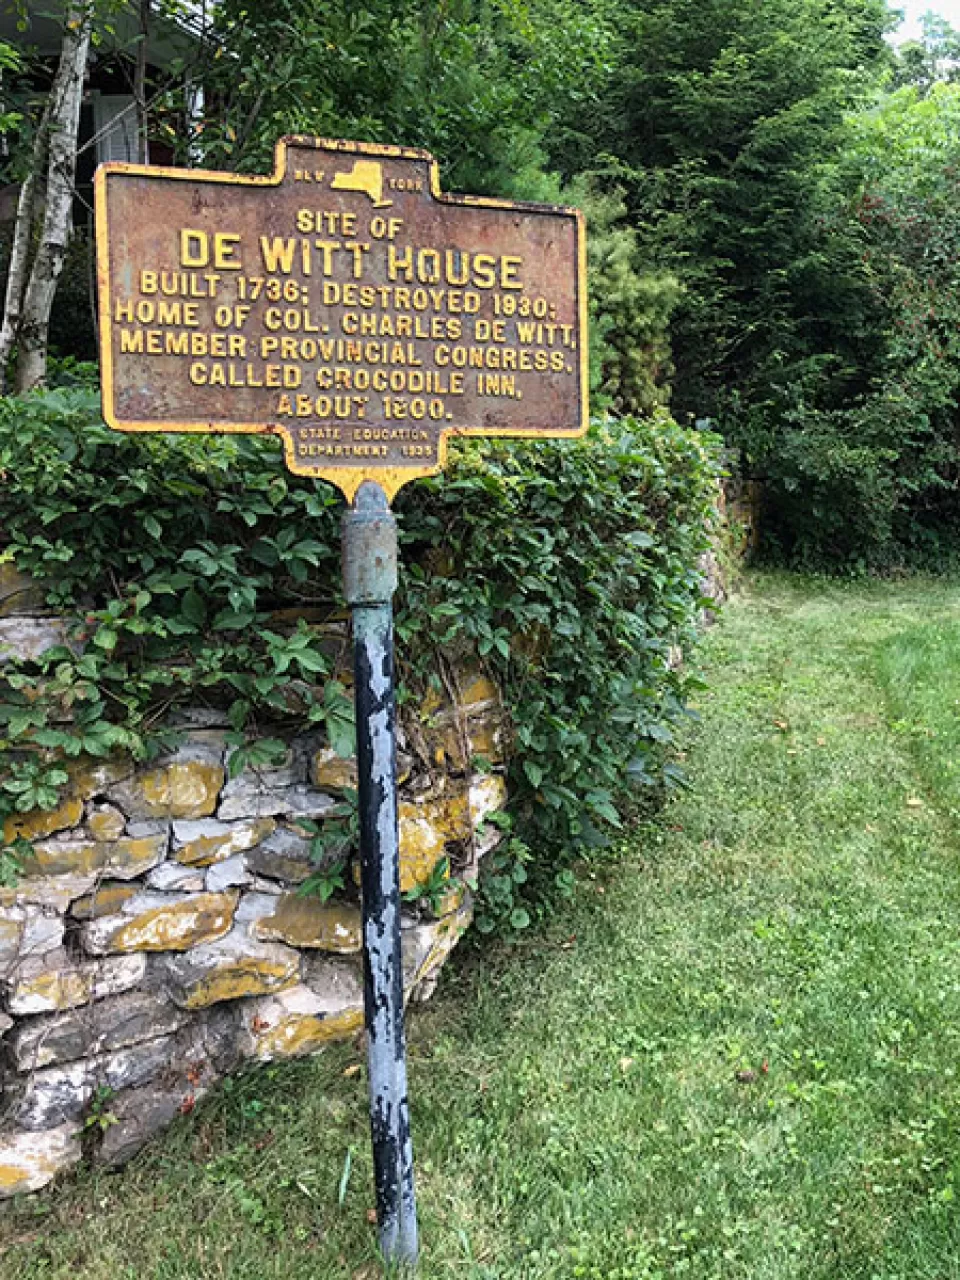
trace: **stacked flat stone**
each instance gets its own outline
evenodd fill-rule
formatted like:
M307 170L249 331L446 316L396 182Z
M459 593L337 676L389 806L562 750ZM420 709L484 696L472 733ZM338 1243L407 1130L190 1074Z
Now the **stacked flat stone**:
M16 886L0 891L0 1198L38 1189L81 1157L81 1137L92 1106L109 1111L94 1158L119 1163L243 1062L306 1054L363 1030L361 930L354 876L347 897L326 903L297 891L315 869L304 819L321 823L356 780L356 766L310 737L296 738L278 767L244 770L230 779L226 726L213 714L192 714L177 753L143 767L121 758L76 763L59 808L7 820L4 842L23 836L32 846ZM501 721L496 690L476 672L464 676L457 701L433 699L419 711L400 809L402 889L427 882L444 856L470 866L498 837L483 820L505 803ZM413 906L404 916L404 969L407 994L423 998L472 917L469 895L453 887L437 910ZM493 771L475 771L477 756L494 765Z

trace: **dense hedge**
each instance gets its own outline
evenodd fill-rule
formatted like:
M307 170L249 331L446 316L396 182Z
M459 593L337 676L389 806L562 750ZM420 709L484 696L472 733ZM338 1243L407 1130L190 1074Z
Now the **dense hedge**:
M0 402L0 552L49 585L49 602L70 616L83 651L53 650L36 666L7 665L0 680L0 813L52 804L65 777L57 757L125 750L147 757L170 740L163 721L178 703L225 705L247 760L269 758L264 725L323 723L334 744L348 750L351 708L347 690L330 678L338 660L319 621L339 608L339 496L328 486L288 475L273 442L253 438L123 437L101 424L95 392L78 385ZM459 445L447 475L408 486L397 499L404 562L397 614L403 698L441 676L445 655L473 646L505 691L516 737L511 769L513 837L489 871L486 920L526 921L524 879L565 887L564 861L619 823L618 808L632 785L653 786L671 768L662 749L683 711L687 676L669 662L670 647L690 642L701 595L696 561L708 542L716 473L714 442L663 417L598 423L584 441L539 444L492 442Z

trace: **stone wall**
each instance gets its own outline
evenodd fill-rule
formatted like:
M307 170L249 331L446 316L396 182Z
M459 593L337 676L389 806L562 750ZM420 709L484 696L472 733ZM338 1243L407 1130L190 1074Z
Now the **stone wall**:
M350 863L346 890L327 902L298 890L316 869L307 821L321 823L355 781L355 761L338 758L316 734L293 737L282 763L231 775L226 722L214 711L182 715L177 752L143 767L121 758L76 763L58 808L7 820L3 841L25 837L32 847L16 885L0 892L0 1198L39 1188L83 1156L117 1164L244 1062L310 1054L332 1040L355 1036L363 1026L360 913L354 865ZM499 837L483 818L504 805L502 722L497 692L478 670L459 672L457 700L433 696L410 717L401 755L401 887L406 892L429 881L443 857L469 879L478 859ZM456 881L409 906L403 917L404 974L407 996L423 998L431 993L440 967L471 920L470 894ZM58 620L43 616L27 584L12 593L9 569L0 596L0 647L31 654L63 639ZM476 755L496 766L489 773L471 771Z

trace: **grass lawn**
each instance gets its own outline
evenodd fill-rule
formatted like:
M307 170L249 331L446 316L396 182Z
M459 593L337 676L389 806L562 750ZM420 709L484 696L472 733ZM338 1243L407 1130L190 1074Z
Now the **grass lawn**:
M620 860L585 877L565 919L519 946L460 958L412 1029L411 1076L426 1280L655 1280L960 1280L960 584L927 582L846 586L767 577L754 579L705 644L710 682L686 764L694 789L676 798L658 824L633 834ZM319 1060L260 1070L235 1081L120 1174L82 1174L59 1189L0 1213L0 1274L12 1280L81 1277L85 1280L352 1280L377 1276L364 1083L356 1050L345 1046Z

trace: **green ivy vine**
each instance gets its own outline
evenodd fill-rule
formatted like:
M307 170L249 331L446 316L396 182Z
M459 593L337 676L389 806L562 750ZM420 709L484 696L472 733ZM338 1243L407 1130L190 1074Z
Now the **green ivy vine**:
M34 661L0 665L0 818L57 805L71 760L123 752L145 761L176 743L175 710L204 705L226 711L231 727L232 769L269 761L287 731L316 725L341 754L352 751L352 701L343 678L348 639L339 578L340 498L331 487L287 474L274 441L255 438L127 437L105 428L95 392L82 384L0 401L0 556L42 584L47 606L68 620L65 642ZM445 475L411 485L399 494L403 571L396 606L401 708L441 684L441 672L454 655L476 654L502 688L512 727L510 853L489 862L492 891L484 897L487 926L522 928L534 904L564 891L565 867L619 827L624 798L677 776L668 751L693 678L669 656L693 641L701 594L697 561L709 541L717 472L715 441L662 417L599 422L582 442L460 444ZM3 850L0 877L10 877L18 852L15 844Z

